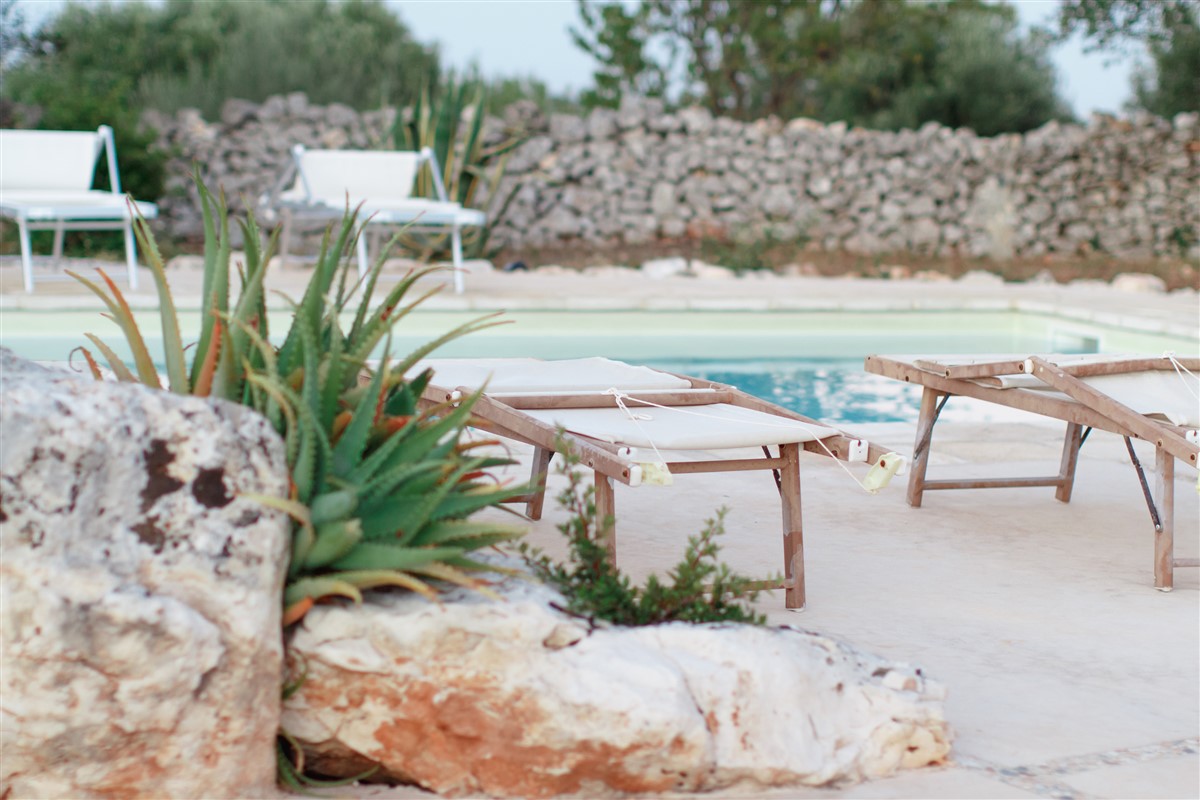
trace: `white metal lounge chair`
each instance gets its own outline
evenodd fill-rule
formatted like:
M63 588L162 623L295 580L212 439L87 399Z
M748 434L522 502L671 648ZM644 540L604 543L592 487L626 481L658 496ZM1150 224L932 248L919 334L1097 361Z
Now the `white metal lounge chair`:
M804 608L805 601L799 455L802 450L850 461L884 463L876 472L890 476L899 464L899 457L854 436L746 394L733 387L600 358L549 361L522 359L429 359L416 369L433 368L433 377L422 398L426 405L454 402L486 385L486 393L475 403L473 425L496 435L534 446L532 478L541 487L526 499L528 517L540 519L544 499L545 475L556 450L569 449L595 474L597 520L611 520L606 535L610 558L616 558L614 482L633 486L669 483L671 475L748 470L773 470L783 505L784 580L761 583L762 588L785 588L787 608ZM765 457L708 458L709 452L761 446ZM664 461L661 452L702 451L704 460Z
M360 276L369 269L367 231L369 226L404 226L419 230L449 230L456 293L464 290L461 228L484 225L487 217L482 211L464 208L448 199L436 157L429 147L418 152L394 151L309 150L302 145L294 145L292 162L267 201L282 215L284 225L280 247L280 258L286 259L291 231L295 224L307 221L326 223L341 216L347 209L362 205L363 228L358 238L357 253ZM429 168L437 200L412 196L421 167ZM290 189L279 191L289 181L294 181Z
M0 130L0 214L15 220L18 226L25 290L32 293L35 282L30 232L37 230L54 230L53 257L61 260L65 230L120 230L124 232L128 279L131 290L137 288L136 246L132 228L131 202L140 215L149 219L158 215L155 204L129 200L122 194L112 129L102 125L94 132L19 130ZM111 189L106 191L92 189L97 163L102 150L105 154Z
M1195 469L1200 452L1197 431L1200 426L1200 380L1188 372L1200 371L1200 358L1093 355L991 356L871 356L866 359L866 371L924 386L907 495L909 506L920 507L925 490L1031 487L1055 487L1057 500L1070 501L1080 447L1093 428L1123 435L1142 488L1154 528L1154 587L1168 592L1173 586L1173 568L1200 566L1198 559L1174 558L1174 466L1176 459ZM934 425L949 396L971 397L1065 421L1067 428L1058 475L1044 477L926 480L926 474ZM1156 491L1153 495L1129 439L1140 438L1156 445Z

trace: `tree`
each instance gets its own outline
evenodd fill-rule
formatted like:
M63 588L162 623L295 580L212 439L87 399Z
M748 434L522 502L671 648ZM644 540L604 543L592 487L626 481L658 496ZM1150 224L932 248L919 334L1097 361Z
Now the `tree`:
M216 118L224 101L232 97L261 101L273 94L304 90L315 103L342 102L361 109L412 102L424 87L437 81L438 52L414 41L405 26L378 0L308 0L302 4L279 0L169 0L157 6L142 2L69 4L31 35L28 48L11 64L5 64L2 99L41 108L39 128L88 130L107 123L115 129L124 187L139 197L161 197L165 155L149 149L156 134L138 129L143 108L169 112L196 106L210 119ZM2 0L7 30L10 0Z
M1196 0L1060 0L1056 22L1058 29L1056 37L1062 41L1077 33L1082 35L1091 49L1118 48L1129 42L1145 43L1169 38L1172 29L1191 20L1193 25L1200 2Z
M634 9L616 1L599 6L580 2L583 29L572 31L577 43L599 61L596 88L583 99L615 106L621 91L643 92L647 83L664 95L664 76L685 75L678 100L702 102L714 113L744 119L773 115L784 117L806 116L885 128L915 127L928 120L973 127L983 134L1027 129L1067 114L1055 91L1055 81L1043 38L1020 36L1012 7L971 0L929 3L885 0L645 0Z
M915 128L930 120L952 127L969 127L984 136L1029 130L1053 119L1070 119L1070 110L1057 94L1053 68L1048 59L1048 40L1043 35L1020 36L1012 7L969 3L927 4L861 4L847 17L844 54L824 75L819 90L822 120L844 120L851 124L884 129Z
M593 76L595 86L583 92L581 100L585 106L617 107L623 93L632 92L641 96L660 97L665 93L669 68L648 55L647 47L652 34L648 22L649 6L644 5L631 13L619 1L597 5L582 0L577 1L583 29L571 27L569 33L574 43L598 61L599 65Z
M1173 25L1167 36L1150 42L1149 49L1153 66L1139 68L1134 75L1134 97L1136 106L1159 116L1170 117L1182 112L1200 111L1200 23L1200 15L1189 13L1186 18Z
M1131 105L1162 116L1171 116L1179 112L1200 110L1200 0L1062 0L1057 17L1057 38L1061 40L1077 33L1083 36L1091 50L1125 51L1131 46L1145 46L1150 56L1150 64L1141 64L1134 74L1134 100Z

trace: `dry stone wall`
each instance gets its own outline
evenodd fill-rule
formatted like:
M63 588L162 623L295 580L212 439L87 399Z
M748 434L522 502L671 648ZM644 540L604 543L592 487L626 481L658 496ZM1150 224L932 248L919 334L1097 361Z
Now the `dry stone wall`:
M1180 114L1171 121L1142 114L1126 120L1097 116L1086 126L1051 123L1027 134L985 137L931 123L915 131L880 132L809 120L737 122L694 107L669 114L655 101L635 100L616 110L597 109L585 116L554 114L548 120L520 105L507 110L505 121L490 120L487 128L496 138L515 123L524 126L531 137L512 154L496 198L495 241L516 248L566 244L639 243L688 237L799 240L858 253L908 252L1005 258L1101 251L1123 258L1200 256L1200 113ZM393 115L389 111L360 114L344 106L312 107L301 93L258 104L227 102L219 122L205 122L194 111L149 120L161 130L161 144L176 153L169 196L162 201L164 216L174 233L197 233L198 215L187 176L194 159L232 195L243 193L252 200L267 190L286 166L290 145L361 148L382 146Z

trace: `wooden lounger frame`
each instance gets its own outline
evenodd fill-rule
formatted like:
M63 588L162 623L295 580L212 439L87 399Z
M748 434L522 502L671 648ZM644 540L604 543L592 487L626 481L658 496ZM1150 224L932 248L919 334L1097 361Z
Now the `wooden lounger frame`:
M534 446L531 482L538 489L532 494L514 501L526 503L526 514L535 521L542 516L549 464L556 452L571 452L594 473L596 514L611 562L616 560L615 482L630 484L635 462L614 445L560 430L521 411L525 409L590 408L618 407L615 395L598 393L544 394L482 395L472 409L472 427ZM781 499L784 560L783 580L756 582L756 589L785 589L785 607L800 610L806 603L799 455L802 450L846 460L853 437L840 434L817 441L782 445L773 457L765 447L765 457L667 463L673 475L697 473L771 469L776 475ZM628 391L625 398L641 398L662 406L700 406L725 403L823 427L830 426L744 393L734 387L681 375L674 375L691 383L689 388L677 391ZM429 385L422 395L423 406L442 404L474 394L475 388ZM868 442L867 463L876 463L887 451Z
M1088 385L1080 378L1176 368L1168 358L1097 360L1059 366L1046 358L1010 359L952 366L918 359L916 363L878 355L867 356L864 367L868 372L924 386L907 492L908 505L919 508L926 490L1028 487L1054 487L1056 500L1070 502L1080 447L1090 428L1098 429L1124 436L1133 462L1138 471L1155 528L1154 585L1163 592L1173 589L1173 568L1200 566L1200 559L1174 558L1174 471L1176 459L1196 468L1200 446L1186 438L1187 429L1148 418ZM950 396L971 397L1067 422L1059 473L1050 477L929 480L926 476L934 426L942 406ZM1129 440L1133 437L1154 443L1156 450L1156 487L1152 497ZM1020 388L1001 388L985 385L990 377L1029 373L1064 396ZM1200 359L1176 359L1182 368L1200 371Z

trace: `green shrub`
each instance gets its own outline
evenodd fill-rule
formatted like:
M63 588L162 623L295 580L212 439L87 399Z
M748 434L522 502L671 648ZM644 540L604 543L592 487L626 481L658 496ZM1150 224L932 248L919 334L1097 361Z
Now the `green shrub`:
M675 621L696 623L725 622L764 624L766 617L753 611L748 604L756 598L755 582L732 573L727 565L716 562L719 549L715 539L724 533L723 522L726 510L721 508L697 536L690 536L684 557L669 573L669 585L651 574L644 587L637 587L609 561L602 535L611 520L597 520L593 487L582 488L576 459L569 457L559 471L567 475L569 484L556 500L571 516L557 528L567 537L569 548L568 563L557 563L539 550L522 543L519 549L537 576L559 589L568 600L568 612L627 626L643 626Z

